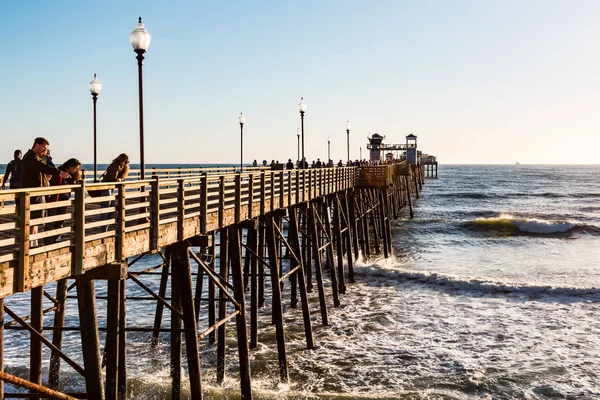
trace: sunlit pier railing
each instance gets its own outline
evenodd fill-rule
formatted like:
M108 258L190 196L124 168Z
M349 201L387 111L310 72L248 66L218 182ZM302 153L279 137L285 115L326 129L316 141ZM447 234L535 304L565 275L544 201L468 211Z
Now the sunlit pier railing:
M150 170L153 179L131 180L115 183L89 183L84 181L79 185L72 185L0 191L0 298L69 276L80 274L86 270L150 251L157 251L165 245L262 215L274 210L353 187L357 181L359 168L354 167L272 171L264 168L246 170L242 173L221 173L204 171L200 176L197 168L190 171L181 168L181 176L163 178L160 174L174 175L173 170ZM34 204L31 198L67 193L69 200ZM89 192L107 189L108 196L92 197ZM35 215L46 210L47 216Z
M145 178L148 179L157 176L162 179L189 177L201 176L205 174L211 175L214 174L226 174L239 172L239 166L229 166L227 167L214 167L192 168L181 167L175 168L150 168L145 171ZM137 169L130 169L126 180L141 180L141 170ZM244 167L244 172L250 172L271 171L270 167L259 166L261 167ZM86 182L91 183L94 181L93 171L86 170L84 175ZM98 171L97 179L99 180L104 172L105 171Z

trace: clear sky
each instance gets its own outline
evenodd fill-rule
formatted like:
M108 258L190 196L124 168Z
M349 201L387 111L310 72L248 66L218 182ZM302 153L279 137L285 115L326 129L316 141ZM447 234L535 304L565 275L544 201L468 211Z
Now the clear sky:
M386 143L403 143L410 132L417 134L419 148L447 163L600 163L600 0L569 0L445 0L165 1L2 1L0 2L0 105L1 163L10 161L14 148L27 149L37 135L48 137L56 161L75 156L87 164L93 161L92 100L87 86L95 72L104 86L98 100L98 161L105 164L121 152L129 153L133 163L139 162L137 63L128 38L140 15L152 37L144 65L146 163L222 163L239 161L239 113L246 115L244 161L296 158L296 129L301 124L297 106L302 95L308 107L305 118L305 150L308 160L327 157L327 135L332 137L332 159L346 158L346 119L353 125L350 134L351 158L358 158L360 145L366 158L366 136L376 132L386 136Z

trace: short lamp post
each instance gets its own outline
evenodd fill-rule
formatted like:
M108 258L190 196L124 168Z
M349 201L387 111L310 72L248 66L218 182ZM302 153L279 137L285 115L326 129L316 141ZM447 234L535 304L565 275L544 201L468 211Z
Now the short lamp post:
M304 170L306 163L305 165L304 159L305 161L304 144L304 115L306 111L307 107L307 106L304 102L303 97L301 97L301 101L298 105L299 113L300 111L301 121L301 126L302 148L302 156L301 161L302 167Z
M347 158L348 162L350 161L350 157L349 142L349 134L351 127L351 125L348 120L346 124L347 140Z
M362 161L362 145L360 148L360 156L359 160Z
M327 139L328 145L327 161L328 163L331 158L330 153L331 137L332 136L328 136L328 141Z
M136 58L138 61L138 78L139 100L139 122L140 144L140 173L141 179L145 179L144 143L144 129L143 106L143 76L142 71L144 55L151 41L150 35L144 27L140 16L136 27L132 32L130 36L130 41L136 54L137 54Z
M298 165L300 168L300 128L297 128L296 134L297 136L297 159L299 164Z
M241 112L240 115L238 119L240 127L240 137L241 143L240 152L241 150L240 157L240 173L243 172L243 127L245 122L245 118Z
M96 112L96 108L97 98L102 88L101 84L97 78L95 72L92 80L89 85L89 89L92 96L93 102L93 148L94 170L94 182L97 182L97 135Z

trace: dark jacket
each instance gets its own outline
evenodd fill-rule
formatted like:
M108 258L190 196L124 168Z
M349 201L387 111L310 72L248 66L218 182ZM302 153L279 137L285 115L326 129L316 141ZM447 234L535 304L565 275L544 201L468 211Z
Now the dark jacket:
M21 167L22 159L12 159L7 165L3 180L4 185L10 177L10 189L15 189L20 187L21 173Z
M47 175L57 176L61 174L58 168L47 165L30 149L24 155L21 166L21 188L45 187L49 186Z
M77 184L77 179L74 177L67 178L63 178L59 175L57 176L53 176L49 182L51 186L66 185L72 185ZM55 194L46 196L46 202L53 202L60 201L69 200L71 196L71 193L62 193L60 194Z

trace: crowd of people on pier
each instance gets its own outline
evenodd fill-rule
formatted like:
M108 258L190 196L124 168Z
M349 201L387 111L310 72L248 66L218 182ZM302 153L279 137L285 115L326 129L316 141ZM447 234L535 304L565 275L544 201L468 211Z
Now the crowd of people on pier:
M295 168L301 169L314 168L328 168L350 166L382 165L390 163L392 162L381 160L382 161L359 160L349 160L345 163L340 159L336 164L331 158L328 162L322 161L318 158L309 164L305 157L302 161L298 160L295 164L290 158L285 165L285 169L291 170ZM263 160L261 166L255 159L252 164L253 167L270 167L273 169L283 169L283 165L277 160L273 160L269 164L267 160Z
M22 150L14 150L13 159L7 165L2 182L2 190L6 189L6 183L9 182L9 189L32 188L78 184L82 179L81 162L76 158L70 158L58 167L54 163L50 154L49 141L42 137L36 137L32 146L23 156ZM129 155L122 153L112 161L108 168L100 178L101 182L120 182L127 178L129 167ZM71 193L63 193L44 196L30 196L30 204L41 204L69 200ZM67 206L60 206L41 210L31 211L31 219L67 214ZM62 228L65 220L45 223L44 231L48 231ZM60 235L44 238L44 244L51 244L60 240ZM108 189L89 194L93 196L109 196L112 192ZM101 202L101 207L114 207L114 201ZM38 232L39 226L32 226L31 231L32 235ZM34 247L38 246L38 240L32 240L29 246ZM101 217L107 219L111 218L111 213L107 213Z

